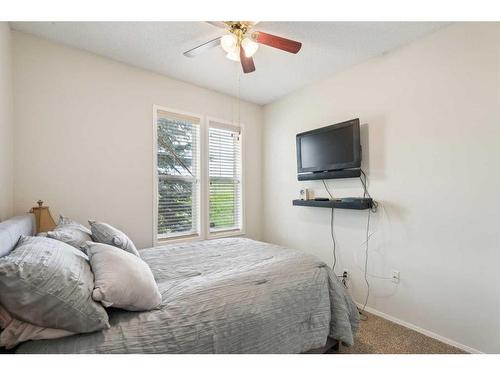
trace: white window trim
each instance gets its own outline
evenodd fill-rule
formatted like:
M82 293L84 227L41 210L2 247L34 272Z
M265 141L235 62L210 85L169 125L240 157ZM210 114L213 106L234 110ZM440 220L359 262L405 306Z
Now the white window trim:
M153 187L153 225L152 240L153 246L182 242L196 241L234 236L241 236L246 234L245 175L245 128L244 124L240 124L226 120L184 111L158 105L153 105L153 161L152 165ZM198 222L199 228L199 235L194 235L178 236L160 239L158 237L158 203L157 142L157 128L158 110L165 111L198 118L200 121L200 190L199 194L200 206ZM216 233L210 233L208 226L209 224L209 211L208 207L209 187L208 162L208 130L211 122L215 122L222 125L226 125L232 129L239 128L241 140L240 148L241 156L241 228L234 230L222 230Z

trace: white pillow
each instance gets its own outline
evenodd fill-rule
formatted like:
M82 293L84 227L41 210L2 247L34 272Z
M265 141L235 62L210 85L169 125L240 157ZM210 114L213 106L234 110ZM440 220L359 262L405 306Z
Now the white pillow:
M87 254L90 260L90 264L95 277L94 286L92 297L95 301L99 301L106 307L113 307L133 311L144 311L156 308L161 304L162 299L153 275L148 265L139 257L113 246L89 241L86 246Z
M10 349L22 342L32 340L41 340L58 338L76 334L76 333L61 329L49 328L37 326L14 318L7 310L0 305L0 347L6 347L6 349Z

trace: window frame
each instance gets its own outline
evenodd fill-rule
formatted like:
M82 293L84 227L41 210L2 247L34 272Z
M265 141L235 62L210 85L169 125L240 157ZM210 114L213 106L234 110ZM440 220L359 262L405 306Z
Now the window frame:
M245 186L245 128L244 124L230 121L214 117L163 106L154 104L153 107L153 161L152 165L153 187L153 223L152 240L153 246L182 242L196 241L235 236L241 236L246 234ZM199 234L174 236L168 238L159 238L158 235L158 180L159 178L157 169L158 165L157 124L159 110L197 118L199 121L199 146L200 164L199 207L198 216ZM209 169L209 130L211 121L220 125L226 125L231 129L240 128L240 140L241 200L240 205L241 225L239 229L229 230L223 230L211 233L209 226L209 188L210 184L208 167Z
M245 169L244 146L245 142L244 125L210 116L206 116L205 133L205 153L202 158L202 167L206 172L204 190L204 196L202 200L205 206L205 213L204 217L205 221L206 235L206 239L213 239L234 236L238 236L245 235L246 222L245 219ZM209 165L209 131L211 122L217 123L219 125L223 125L218 128L223 129L225 124L228 130L240 129L240 173L241 183L240 187L241 191L240 210L241 210L240 217L241 224L239 229L222 230L214 232L210 232L209 207L209 190L210 186Z
M202 163L204 153L203 128L204 118L202 115L175 109L158 105L153 105L153 246L164 243L169 243L182 242L192 240L201 240L204 236L204 231L202 206L204 173ZM175 235L170 237L159 238L158 233L158 208L159 210L158 183L159 178L158 171L158 134L157 129L158 111L163 111L181 115L193 117L199 119L199 148L198 152L199 156L199 180L198 199L200 203L198 211L198 234Z

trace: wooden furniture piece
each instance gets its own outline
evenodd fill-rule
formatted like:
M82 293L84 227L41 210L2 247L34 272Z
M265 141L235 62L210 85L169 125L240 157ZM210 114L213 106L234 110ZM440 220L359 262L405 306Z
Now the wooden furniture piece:
M38 207L34 207L29 211L35 215L36 223L36 234L53 230L57 225L52 217L48 206L43 206L43 200L37 200Z

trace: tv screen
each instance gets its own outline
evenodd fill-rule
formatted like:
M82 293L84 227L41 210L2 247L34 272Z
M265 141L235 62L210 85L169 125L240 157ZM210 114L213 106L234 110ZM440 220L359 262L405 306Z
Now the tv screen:
M359 168L361 165L361 155L360 136L359 119L356 119L298 134L296 135L298 173L311 172L334 171L350 168Z

